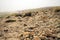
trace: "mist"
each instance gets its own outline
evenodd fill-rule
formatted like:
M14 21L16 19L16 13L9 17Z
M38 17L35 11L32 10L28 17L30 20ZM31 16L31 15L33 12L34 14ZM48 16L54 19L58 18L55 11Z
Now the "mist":
M0 0L0 12L5 12L10 11L8 12L13 11L17 11L20 10L18 11L23 10L30 9L43 7L45 7L56 6L60 6L60 0Z

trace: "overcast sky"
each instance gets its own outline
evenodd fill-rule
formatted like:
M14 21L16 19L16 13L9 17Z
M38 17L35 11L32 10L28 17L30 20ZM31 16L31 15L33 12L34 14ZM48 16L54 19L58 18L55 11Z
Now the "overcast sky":
M60 0L0 0L0 12L11 11L21 10L28 9L38 8L42 7L53 6L60 6Z

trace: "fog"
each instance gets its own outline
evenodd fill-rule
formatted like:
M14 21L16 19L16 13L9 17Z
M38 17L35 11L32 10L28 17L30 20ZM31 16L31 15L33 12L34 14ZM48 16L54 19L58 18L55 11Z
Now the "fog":
M0 0L0 12L3 12L10 11L8 12L13 11L21 10L30 9L43 7L56 6L60 6L60 0Z

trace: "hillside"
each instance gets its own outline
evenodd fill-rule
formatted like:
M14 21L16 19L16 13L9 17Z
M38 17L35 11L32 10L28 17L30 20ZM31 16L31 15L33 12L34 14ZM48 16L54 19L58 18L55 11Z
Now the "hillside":
M40 8L34 9L24 10L12 13L11 14L9 13L3 14L5 13L2 14L1 12L0 25L0 40L60 40L60 6L58 7L50 7ZM2 17L2 15L3 15L3 16Z

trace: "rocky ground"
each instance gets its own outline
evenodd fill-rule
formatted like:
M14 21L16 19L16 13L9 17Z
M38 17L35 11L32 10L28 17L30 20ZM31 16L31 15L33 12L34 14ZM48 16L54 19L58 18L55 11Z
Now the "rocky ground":
M13 15L8 15L0 18L0 40L60 40L60 7L49 7L47 8L41 8L28 10L24 10L20 12L16 13L11 14Z

